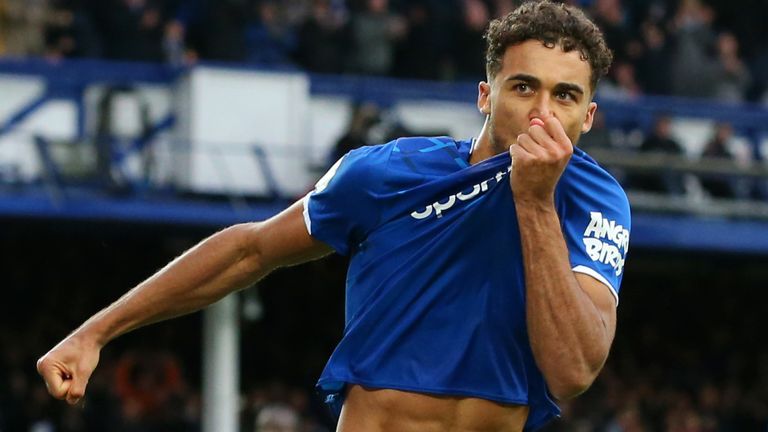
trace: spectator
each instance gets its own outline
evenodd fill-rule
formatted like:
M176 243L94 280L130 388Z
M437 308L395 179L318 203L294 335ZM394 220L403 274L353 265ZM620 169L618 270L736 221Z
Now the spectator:
M196 62L196 54L187 48L185 39L186 33L186 29L183 23L179 20L173 19L165 25L163 41L163 50L165 62L174 66L180 66L186 64Z
M636 79L635 69L632 63L625 61L616 61L608 77L600 82L598 86L598 93L603 97L616 100L631 100L641 95L642 91Z
M627 46L630 40L630 36L626 24L625 12L622 4L620 0L595 0L590 10L594 21L603 32L608 46L613 49L616 60L627 60Z
M46 55L50 58L67 58L78 57L93 58L101 55L101 47L89 14L82 4L76 1L59 1L54 3L48 15L44 32L46 49Z
M745 98L747 90L751 84L752 79L749 70L739 56L739 46L738 41L732 33L728 32L723 32L718 36L717 43L717 54L718 56L716 85L714 91L714 98L723 102L742 102Z
M291 64L290 54L295 51L296 39L292 31L283 20L278 3L271 0L263 0L256 5L256 19L246 25L245 35L246 45L246 62L262 65L283 66Z
M643 47L642 52L636 63L637 67L637 76L644 93L658 95L667 95L671 92L670 81L670 72L671 54L667 36L662 27L657 23L650 21L645 21L641 27L642 43Z
M371 144L368 136L371 128L380 122L380 112L378 106L371 102L356 103L353 107L348 127L344 135L337 140L332 153L330 162L334 163L340 158L350 151L363 146Z
M443 51L444 36L442 27L434 14L433 9L426 0L416 0L406 3L404 16L407 22L407 33L398 46L395 68L393 74L398 77L434 80L438 79L440 75L440 68L445 62Z
M122 415L126 420L135 425L145 424L154 425L164 422L166 414L175 412L177 406L176 401L182 396L184 385L178 360L170 355L157 352L145 351L140 353L128 352L118 361L115 372L115 387L122 404Z
M0 56L17 56L42 55L44 51L43 29L48 13L48 0L0 0Z
M657 117L654 125L653 130L644 140L641 145L640 150L642 153L678 156L683 154L683 147L671 136L671 118L665 115ZM658 174L635 174L630 177L629 183L631 187L651 192L662 192L666 193L679 194L684 191L682 180L679 175L668 173Z
M96 2L95 23L99 24L98 30L102 36L103 44L103 54L107 59L153 62L160 62L164 61L163 46L163 37L164 29L162 12L159 6L149 0L109 0L102 2Z
M605 432L643 432L649 430L647 426L644 424L644 420L638 407L635 405L627 404L629 405L621 409L613 419L609 423L605 429Z
M713 136L705 147L701 155L702 158L722 160L734 160L733 154L728 150L728 145L733 133L731 125L726 123L721 123L715 126L715 131ZM700 180L701 186L707 191L710 196L718 198L734 198L734 190L732 180L726 176L710 175L712 176L703 176Z
M764 105L768 105L768 45L759 51L753 59L750 65L752 70L751 74L754 79L754 85L752 89L752 99L762 103Z
M60 59L70 57L75 57L76 47L77 49L75 38L72 29L74 22L74 15L71 11L61 7L54 7L49 10L48 16L44 30L45 50L46 57L53 59Z
M188 23L187 28L187 43L201 58L209 60L240 62L244 61L247 55L246 32L246 26L250 17L250 11L246 2L239 0L192 0L192 5L184 5L185 19Z
M279 5L281 21L285 26L294 30L300 26L306 19L310 15L314 0L271 0ZM338 5L342 0L330 0L334 15L344 18L343 12L344 8L343 6L339 11ZM258 2L263 0L254 0Z
M296 61L305 69L311 72L326 73L341 73L343 69L345 47L344 30L345 23L343 15L336 12L331 7L330 0L313 0L310 14L301 25L298 31L298 43L296 51Z
M488 20L490 16L490 12L486 4L480 0L462 0L463 7L462 11L461 22L455 26L453 49L452 57L453 61L454 77L459 80L479 81L486 79L484 51L485 43L483 37Z
M348 71L355 73L384 76L393 71L396 42L405 36L407 30L405 22L402 17L390 12L388 0L366 0L364 10L353 12L350 24L350 46Z
M715 18L715 14L712 8L702 4L697 0L684 0L680 6L673 25L675 32L675 47L671 65L672 77L672 90L675 95L690 97L711 97L717 84L717 64L710 54L711 49L715 42L715 36L712 26Z

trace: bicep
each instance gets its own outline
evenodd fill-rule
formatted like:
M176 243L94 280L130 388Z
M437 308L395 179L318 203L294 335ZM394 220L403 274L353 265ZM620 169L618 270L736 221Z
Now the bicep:
M294 265L320 258L329 254L333 251L331 247L311 236L305 224L303 212L303 200L299 200L282 212L263 222L249 224L248 235L248 247L254 255L258 256L263 269L271 269L284 266Z
M612 294L612 288L592 276L582 273L575 272L574 274L580 287L588 296L598 311L601 319L606 329L609 344L613 339L615 334L617 317L616 304L616 300L614 294Z

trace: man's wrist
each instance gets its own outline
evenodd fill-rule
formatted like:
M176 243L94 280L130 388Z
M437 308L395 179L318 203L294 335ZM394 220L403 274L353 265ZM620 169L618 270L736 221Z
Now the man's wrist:
M530 210L538 212L549 211L555 211L554 196L548 196L544 197L538 196L514 195L514 203L517 211L526 210Z
M70 339L74 339L84 345L97 347L99 350L105 346L110 340L104 331L100 330L98 323L87 322L69 336Z

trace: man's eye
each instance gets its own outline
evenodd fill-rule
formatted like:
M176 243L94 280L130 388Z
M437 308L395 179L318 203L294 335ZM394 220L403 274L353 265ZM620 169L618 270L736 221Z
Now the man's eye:
M575 98L572 93L566 92L560 92L556 94L556 96L558 99L569 100L575 100Z
M523 83L515 85L515 89L519 92L526 93L530 91L531 90L529 86L526 84Z

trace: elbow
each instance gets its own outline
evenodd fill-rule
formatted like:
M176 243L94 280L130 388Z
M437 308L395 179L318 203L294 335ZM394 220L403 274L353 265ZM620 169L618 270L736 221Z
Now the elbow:
M586 391L593 383L597 375L586 371L582 372L573 371L570 374L549 380L547 384L551 395L556 399L560 401L565 401L573 399Z
M566 356L561 355L559 361L546 364L542 369L550 394L559 401L566 401L575 398L588 390L594 382L602 369L607 359L608 348L604 350L596 350L586 353L582 352L580 355Z
M251 274L257 274L263 271L266 265L259 240L260 238L259 232L261 227L261 223L256 222L233 225L223 231L234 239L237 246L236 257L236 261L242 273Z

